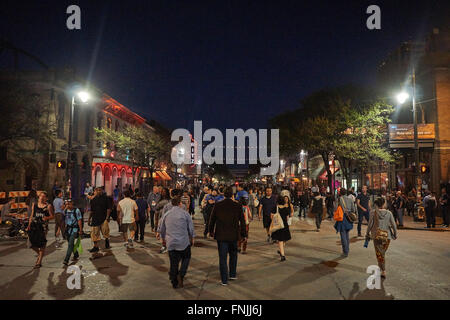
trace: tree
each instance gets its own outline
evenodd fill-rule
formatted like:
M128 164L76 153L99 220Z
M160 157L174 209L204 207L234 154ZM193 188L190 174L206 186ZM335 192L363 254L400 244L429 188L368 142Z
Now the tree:
M15 81L2 81L0 84L0 107L3 125L0 128L0 145L6 147L11 154L13 154L17 164L23 165L30 159L35 158L38 154L44 157L40 184L43 185L48 173L49 155L52 143L56 140L56 123L52 116L52 106L50 101L47 101L28 84L23 81L13 80Z
M311 156L320 155L324 163L328 178L328 185L332 191L332 175L329 164L330 155L334 155L340 162L342 170L348 182L351 183L350 174L353 167L357 165L366 166L370 163L377 160L392 161L392 157L389 150L384 142L384 136L392 109L392 107L381 101L373 99L369 93L365 90L349 86L332 89L326 89L315 92L301 101L301 107L293 111L289 111L274 118L270 121L272 127L278 127L280 131L280 144L281 152L287 155L298 153L302 149L308 150Z
M150 172L150 184L153 185L153 172L158 162L166 161L169 159L170 143L166 138L156 133L149 127L144 126L127 126L118 131L111 129L100 128L95 128L97 135L96 139L107 145L110 144L112 149L122 158L132 162L133 183L133 188L135 185L135 174L139 168L148 168ZM139 179L143 171L139 170Z

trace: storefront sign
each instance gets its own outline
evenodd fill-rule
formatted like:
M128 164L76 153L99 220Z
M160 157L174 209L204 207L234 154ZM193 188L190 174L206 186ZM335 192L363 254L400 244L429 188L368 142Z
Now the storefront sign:
M414 140L414 128L413 124L389 124L389 140L392 141L399 141L399 140L403 141L410 140L410 141ZM420 140L435 140L435 124L434 123L430 124L417 124L418 138Z

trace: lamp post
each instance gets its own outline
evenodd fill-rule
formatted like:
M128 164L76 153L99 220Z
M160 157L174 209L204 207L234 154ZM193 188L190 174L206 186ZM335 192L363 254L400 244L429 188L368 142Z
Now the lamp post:
M419 166L420 166L420 157L418 139L417 116L415 96L415 69L413 66L412 71L412 98L413 116L414 138L414 146L415 168L415 173L414 171L415 179L415 184L417 192L416 196L418 199L421 195L421 187L419 182L419 178L421 182L421 174ZM400 104L403 104L409 97L408 93L402 92L397 95L397 99Z
M72 149L73 131L74 111L75 103L75 99L76 95L85 104L89 99L89 94L85 91L80 91L73 95L72 96L71 105L71 109L69 121L69 130L68 147L67 164L66 169L67 185L70 199L72 196L72 171L73 167L72 160Z

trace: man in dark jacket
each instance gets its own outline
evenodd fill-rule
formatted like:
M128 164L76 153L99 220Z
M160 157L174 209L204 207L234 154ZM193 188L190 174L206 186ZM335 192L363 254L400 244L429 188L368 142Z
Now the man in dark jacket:
M244 239L247 237L246 230L246 225L242 207L239 203L231 199L233 192L229 186L224 193L225 199L215 203L214 207L211 213L209 224L209 230L210 236L217 240L219 255L219 265L221 276L222 285L228 285L228 279L233 280L237 279L236 274L237 264L238 242L240 238ZM229 261L229 267L228 269L227 260L228 255L230 256Z

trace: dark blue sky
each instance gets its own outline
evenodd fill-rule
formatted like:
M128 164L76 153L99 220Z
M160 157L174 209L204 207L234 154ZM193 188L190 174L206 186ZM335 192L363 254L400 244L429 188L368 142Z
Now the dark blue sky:
M403 40L416 39L449 16L447 1L357 1L187 1L130 0L126 1L36 1L6 1L1 4L1 36L9 39L17 46L35 54L52 67L74 66L80 75L90 79L98 87L131 109L172 128L179 127L192 128L194 120L203 120L204 128L265 128L269 118L282 111L298 107L301 98L319 88L352 82L369 85L374 82L377 64ZM71 31L66 28L66 7L78 3L82 12L82 31ZM381 6L381 30L370 31L366 27L366 7L372 3ZM4 62L5 56L0 55L0 61Z

